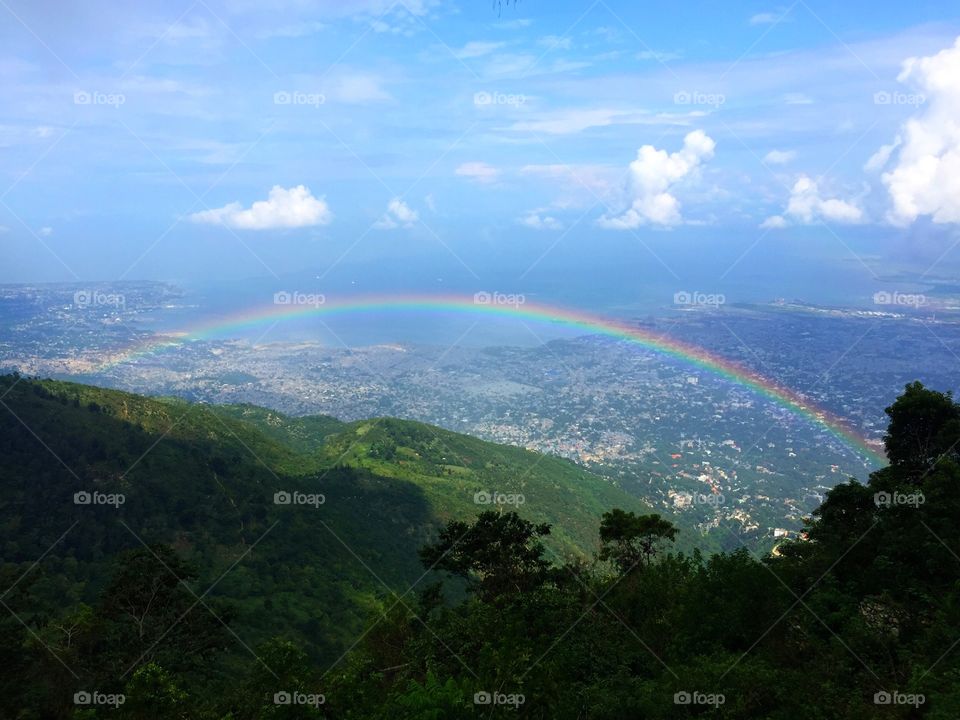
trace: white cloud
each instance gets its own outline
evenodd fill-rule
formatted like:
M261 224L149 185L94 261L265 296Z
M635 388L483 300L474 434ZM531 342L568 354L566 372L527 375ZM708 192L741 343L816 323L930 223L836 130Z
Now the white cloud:
M338 3L352 10L356 7L357 19L368 22L371 29L377 33L385 33L409 37L424 29L424 24L417 19L427 14L432 6L438 4L430 0L405 0L401 2L391 2L387 0L377 0L373 2L358 2L358 0L352 0L348 3Z
M193 98L201 98L211 95L214 91L209 87L201 84L182 81L170 78L163 78L146 75L131 75L119 82L119 87L126 92L135 93L158 94L178 94Z
M48 237L53 234L53 228L48 226L44 226L38 230L38 234L42 237Z
M597 109L573 109L554 111L535 120L520 121L509 127L510 130L561 135L577 133L590 128L625 124L660 125L688 125L692 119L704 116L706 112L699 110L681 114L671 113L653 113L643 110L617 110L606 108Z
M283 38L297 38L306 37L315 34L324 30L328 27L325 23L317 21L306 21L302 22L266 28L261 30L256 33L256 37L260 39Z
M537 54L525 53L500 53L490 57L482 71L484 77L490 79L503 79L508 78L525 79L531 76L562 73L589 67L591 63L585 60L573 60L562 58L555 58L549 61L542 58L550 53Z
M622 215L615 217L604 216L599 221L600 226L612 229L632 229L648 223L669 226L682 222L679 200L671 192L676 184L695 173L702 163L713 157L715 142L700 129L686 135L682 150L670 154L651 145L644 145L638 151L637 158L630 164L627 191L632 199L630 206Z
M501 172L498 169L484 162L468 162L462 164L456 168L455 173L460 176L466 177L477 182L486 183L491 183L495 181Z
M163 29L162 33L157 35L165 42L176 43L193 40L208 40L217 34L211 23L205 17L194 17L179 21Z
M771 24L776 22L779 16L774 13L765 12L763 13L759 13L754 15L749 18L749 25L756 25Z
M760 228L765 229L779 229L787 227L788 223L784 217L779 215L775 215L767 218L760 224Z
M772 150L767 153L764 159L765 163L773 165L781 165L789 163L796 158L797 154L795 151L790 151Z
M520 18L506 21L498 22L497 27L503 29L508 29L510 30L526 28L532 25L532 19L528 18Z
M791 92L793 93L786 93L783 97L784 102L789 105L809 105L814 103L813 98L803 93Z
M563 224L559 220L552 216L543 214L545 209L534 209L517 221L527 227L538 230L559 230L563 228Z
M492 42L472 41L466 43L463 47L453 50L453 54L459 59L465 59L481 57L495 51L505 44L502 42Z
M25 143L43 140L49 137L53 133L53 129L48 126L33 126L35 127L23 126L0 125L0 148L5 147L14 147Z
M570 49L572 45L572 41L569 37L553 35L548 35L538 39L538 44L545 47L550 50L557 49Z
M249 208L244 209L239 202L230 203L220 208L211 209L191 214L188 219L196 223L219 224L238 229L251 229L255 230L302 227L328 224L333 216L323 197L315 198L303 184L286 190L277 184L270 191L268 199L254 202Z
M863 221L863 211L853 203L836 198L822 198L817 182L805 175L800 175L792 188L785 214L791 219L806 224L821 220L852 224Z
M386 213L372 226L377 229L393 229L401 226L407 228L412 227L419 219L418 213L412 209L404 202L399 198L394 198L388 203Z
M650 50L645 50L636 54L635 57L638 60L653 60L662 63L683 58L683 53L674 51L664 52Z
M893 204L887 216L894 224L907 225L921 216L930 216L935 223L960 223L960 101L960 37L954 45L932 56L910 58L904 62L898 80L918 89L926 101L920 114L909 119L899 133L902 143L886 152L883 147L867 164L882 166L896 149L896 165L881 176Z
M868 160L864 166L864 170L868 172L875 172L881 170L887 165L893 153L902 143L902 139L898 135L892 143L881 146Z

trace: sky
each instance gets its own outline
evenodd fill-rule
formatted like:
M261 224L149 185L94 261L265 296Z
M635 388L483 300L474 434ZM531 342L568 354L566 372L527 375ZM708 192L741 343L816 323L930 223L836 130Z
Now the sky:
M487 0L276 0L106 1L0 0L0 282L144 279L223 283L308 273L319 282L355 284L359 278L392 275L426 286L446 280L472 287L551 287L561 295L565 279L665 275L679 288L688 279L749 284L760 274L788 273L798 260L851 269L873 283L903 271L926 279L952 277L960 262L960 6L952 2L670 2L527 0L498 7Z

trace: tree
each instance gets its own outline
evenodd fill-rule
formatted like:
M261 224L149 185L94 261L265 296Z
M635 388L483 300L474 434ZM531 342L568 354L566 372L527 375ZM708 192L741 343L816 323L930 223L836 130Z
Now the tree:
M919 381L906 386L905 391L885 412L890 419L887 433L884 438L887 455L891 465L901 468L913 475L920 476L927 472L945 455L952 455L955 460L960 454L957 441L960 437L960 407L949 394L926 389Z
M622 574L626 574L639 565L648 565L662 543L668 541L672 542L678 532L677 528L658 514L639 515L619 509L615 509L602 515L600 530L601 550L599 555L600 559L613 561Z
M322 710L327 698L320 689L320 674L310 662L305 652L293 642L280 638L273 638L256 647L256 658L246 678L225 705L229 710L228 717L238 720L254 720L279 719L288 720L326 717ZM283 703L280 698L290 699L295 696L299 697L296 702Z
M181 689L176 680L160 666L152 662L138 668L127 684L125 690L125 700L121 708L121 715L132 720L172 720L182 718L188 698L187 694Z
M511 593L519 593L540 586L546 579L549 563L544 557L544 548L538 539L550 534L550 526L546 524L535 525L512 512L502 514L492 511L486 511L480 514L472 526L460 521L452 521L441 531L437 543L420 548L420 559L426 567L441 570L467 579L475 592L487 600Z
M172 548L161 544L126 552L120 557L116 571L101 597L97 614L103 624L103 648L114 665L113 670L119 677L146 662L155 661L168 670L203 669L210 655L226 646L228 642L223 624L232 619L232 614L213 601L191 591L187 582L197 578L197 571L181 559Z

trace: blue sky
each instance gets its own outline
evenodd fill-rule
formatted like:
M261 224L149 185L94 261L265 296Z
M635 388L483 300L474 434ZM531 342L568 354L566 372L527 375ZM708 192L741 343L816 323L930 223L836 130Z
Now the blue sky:
M517 278L575 270L587 258L630 257L656 268L693 254L715 268L735 268L744 255L772 247L862 266L875 277L902 269L943 276L957 266L960 209L960 10L954 2L647 3L526 0L498 11L487 1L199 0L131 3L1 0L0 8L0 240L4 253L0 282L141 278L223 281L257 275L277 277L307 269L331 278L379 264L431 266L425 273L480 277L494 264Z

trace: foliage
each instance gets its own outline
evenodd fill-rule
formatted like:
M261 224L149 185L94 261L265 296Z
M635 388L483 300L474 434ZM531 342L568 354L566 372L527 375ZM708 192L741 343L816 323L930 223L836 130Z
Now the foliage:
M480 458L475 441L437 436L425 425L370 421L334 429L315 449L301 432L308 424L291 422L267 435L256 424L277 419L248 409L211 411L72 386L7 378L5 402L42 430L58 424L50 449L83 472L75 479L7 420L1 435L5 564L0 567L7 618L0 620L0 657L4 662L0 716L17 718L121 718L218 720L519 717L564 720L711 716L726 718L953 718L960 715L960 653L955 652L960 621L960 422L960 408L951 397L913 383L891 407L886 444L891 463L862 483L852 480L830 490L800 540L785 543L762 559L745 549L707 556L670 549L679 531L663 517L613 505L595 513L595 556L550 554L559 527L517 507L440 515L424 497L455 497L435 487L411 496L403 488L464 482L463 477L506 478L516 454L494 449ZM146 539L144 545L102 508L93 508L72 531L63 501L93 476L105 491L130 493L121 519ZM279 482L327 493L324 515L282 511L265 500ZM110 472L121 460L133 463L164 426L158 417L175 407L191 413L189 430L173 429L170 446L125 473ZM74 703L75 692L124 695L118 708ZM263 451L264 463L246 462L223 425ZM286 474L299 456L309 468L326 467L333 479ZM371 593L367 563L383 581L384 594ZM184 524L179 512L204 510ZM332 452L342 453L344 465L330 464ZM346 552L334 533L359 554Z
M510 594L527 592L540 586L545 580L550 563L544 558L544 549L538 539L549 534L550 528L547 524L534 525L512 512L503 514L492 511L487 511L480 514L472 526L460 521L452 521L441 531L438 542L420 549L420 557L426 567L446 571L472 581L472 585L481 597L491 600Z
M649 564L662 543L674 540L678 531L672 524L657 514L641 515L642 516L616 508L603 515L600 527L601 550L599 556L601 560L612 560L623 575L637 567Z

